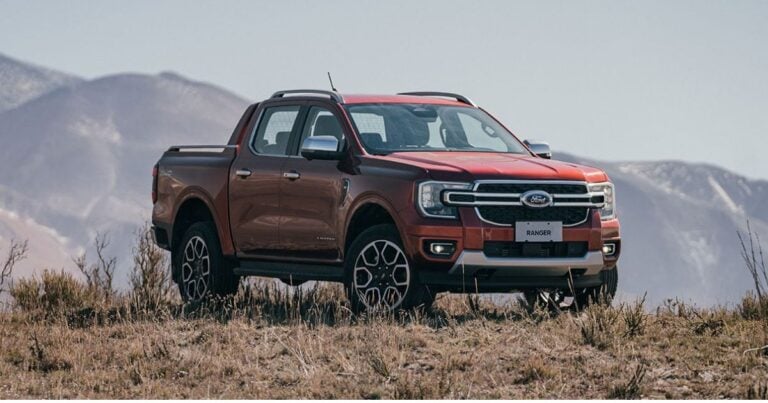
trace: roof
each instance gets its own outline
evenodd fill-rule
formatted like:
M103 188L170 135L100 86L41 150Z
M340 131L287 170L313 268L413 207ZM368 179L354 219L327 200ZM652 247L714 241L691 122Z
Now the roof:
M462 106L467 107L472 106L454 99L438 97L428 96L398 95L383 95L361 94L343 94L344 104L360 104L383 103L400 103L423 104Z

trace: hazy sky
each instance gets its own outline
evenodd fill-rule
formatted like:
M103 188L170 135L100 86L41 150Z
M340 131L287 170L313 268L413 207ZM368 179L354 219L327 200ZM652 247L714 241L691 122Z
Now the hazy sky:
M154 73L170 69L192 78L218 84L254 101L281 88L328 87L325 72L330 70L341 92L384 93L423 89L463 92L505 122L519 137L549 140L554 148L598 159L678 159L717 164L754 178L768 178L768 1L726 1L478 2L353 1L349 2L161 1L0 1L0 53L89 78L126 71Z

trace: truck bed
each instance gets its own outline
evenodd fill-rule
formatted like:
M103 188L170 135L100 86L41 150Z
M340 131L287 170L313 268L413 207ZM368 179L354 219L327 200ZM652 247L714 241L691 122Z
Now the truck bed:
M195 145L193 146L172 146L163 155L157 164L157 199L154 212L154 224L165 232L166 242L157 242L170 248L174 236L173 227L176 209L184 208L184 201L193 198L203 200L209 209L214 215L213 219L222 238L222 248L225 253L232 249L228 215L228 188L230 168L238 148L233 145ZM163 234L155 235L161 238Z

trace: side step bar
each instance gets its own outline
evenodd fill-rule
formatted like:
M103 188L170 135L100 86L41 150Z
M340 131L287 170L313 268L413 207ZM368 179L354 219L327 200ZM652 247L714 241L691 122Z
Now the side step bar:
M244 260L240 262L240 267L234 269L234 274L245 276L258 276L276 278L291 278L298 281L323 281L342 282L344 278L343 267L340 265L329 265L287 262Z

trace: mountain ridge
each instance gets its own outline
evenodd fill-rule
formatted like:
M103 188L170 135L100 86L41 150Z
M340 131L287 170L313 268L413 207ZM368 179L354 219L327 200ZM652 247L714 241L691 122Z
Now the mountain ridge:
M0 149L0 209L26 218L67 238L66 251L86 250L97 233L108 232L113 237L110 252L118 257L123 270L128 263L135 230L150 217L151 203L149 197L152 166L170 144L215 144L226 140L249 101L227 90L168 71L156 74L120 73L65 85L31 98L12 109L0 113L0 138L7 145ZM622 257L620 265L620 291L627 299L647 293L651 304L677 297L708 305L733 302L752 286L741 261L736 231L743 230L748 218L757 232L768 235L768 213L762 206L768 205L768 181L747 178L711 164L676 161L599 161L557 152L554 158L604 168L616 185L619 217L622 221ZM0 225L23 232L17 221L11 226L0 214ZM52 240L37 234L46 245ZM5 237L12 237L12 231L7 229Z

